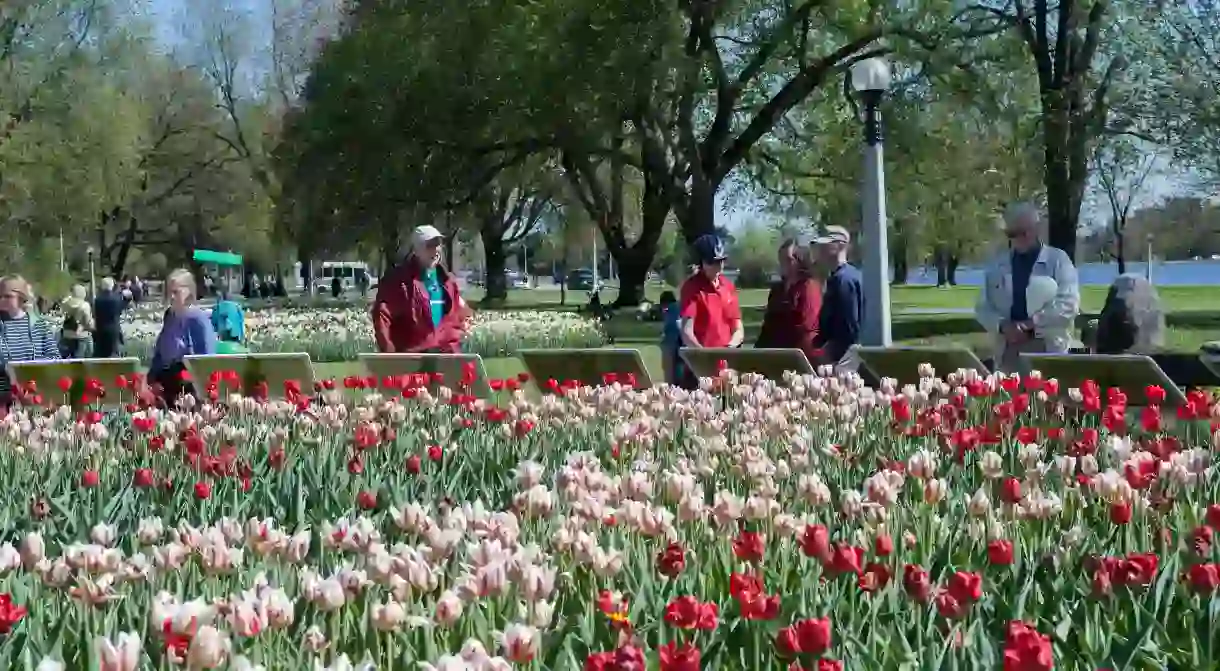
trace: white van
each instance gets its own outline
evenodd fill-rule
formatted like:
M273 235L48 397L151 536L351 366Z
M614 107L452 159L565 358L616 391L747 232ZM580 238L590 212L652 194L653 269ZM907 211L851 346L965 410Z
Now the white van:
M370 290L377 286L378 279L367 263L358 261L323 261L320 270L314 278L314 288L316 293L329 293L332 288L333 278L339 277L345 291L358 290L358 279L361 274L367 275L369 281L368 286ZM304 289L300 264L296 263L294 268L299 288Z

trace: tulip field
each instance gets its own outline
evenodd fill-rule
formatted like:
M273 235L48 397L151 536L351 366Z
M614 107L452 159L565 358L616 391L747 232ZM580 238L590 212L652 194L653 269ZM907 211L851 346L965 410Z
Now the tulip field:
M0 424L0 669L521 669L596 670L791 669L1131 670L1220 668L1220 562L1215 536L1220 520L1213 399L1196 392L1184 408L1129 408L1121 393L1095 388L1063 389L1053 380L927 371L918 386L866 389L856 377L793 376L778 382L724 370L699 391L559 384L560 394L537 396L525 377L500 381L495 399L477 400L425 376L327 381L279 402L241 395L224 375L195 383L208 392L158 410L137 379L89 380L85 400L119 400L123 411L71 410L59 390L21 389L23 400Z
M354 361L359 353L375 351L369 306L356 306L323 308L309 307L277 307L247 311L246 316L247 343L252 351L263 353L306 352L314 362ZM464 351L488 358L512 356L520 349L539 348L577 348L598 347L606 344L606 337L595 321L569 311L481 311L476 313L473 329L463 343ZM127 354L148 361L161 326L164 306L155 306L127 312L123 324Z

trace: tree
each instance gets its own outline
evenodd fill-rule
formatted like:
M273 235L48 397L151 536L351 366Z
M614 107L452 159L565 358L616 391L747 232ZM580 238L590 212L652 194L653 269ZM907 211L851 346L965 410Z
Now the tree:
M1016 34L1037 75L1044 160L1044 183L1048 214L1050 243L1074 256L1080 212L1089 178L1089 164L1096 142L1105 135L1133 132L1128 120L1112 113L1113 101L1122 97L1113 95L1129 62L1122 52L1134 40L1122 31L1131 25L1136 32L1142 19L1153 19L1157 10L1148 3L1120 3L1114 8L1110 0L1062 0L1054 4L1041 0L1009 0L1003 3L979 3L973 10L987 15Z
M1213 184L1220 183L1220 3L1215 0L1174 0L1157 3L1158 12L1147 18L1154 36L1147 43L1157 66L1139 74L1140 88L1134 92L1139 103L1142 119L1150 129L1149 137L1166 146L1175 158L1196 171Z
M265 49L257 48L256 26L246 8L227 0L188 4L185 31L193 48L186 58L207 75L218 108L226 121L212 134L227 147L232 156L245 163L248 172L268 200L263 209L279 197L281 187L276 152L279 141L288 135L284 130L284 120L299 104L310 68L328 42L340 29L341 3L337 0L267 0L270 13L270 42ZM283 240L304 239L297 259L308 268L315 241L306 229L318 223L315 216L301 216L301 211L287 206L275 218L271 234Z
M504 173L476 195L469 208L473 217L477 219L480 238L484 252L485 301L489 304L503 303L507 298L506 269L506 248L522 241L537 228L543 217L553 206L553 186L539 178L539 169L527 169Z
M973 86L968 97L959 93L962 82L922 76L897 84L884 109L887 200L892 276L895 283L905 282L911 263L930 263L936 266L939 284L953 284L958 263L978 260L995 234L994 219L1005 203L1025 191L1037 173L1020 124L997 124L993 108ZM770 206L792 217L807 217L817 223L858 227L861 156L861 126L850 103L824 106L784 125L782 132L790 141L784 146L775 141L760 151L761 160L752 168L751 179L767 193ZM819 136L824 139L816 153L807 150Z
M1098 188L1109 210L1109 234L1113 247L1111 254L1118 267L1119 274L1126 273L1126 229L1133 207L1140 198L1149 177L1153 172L1157 162L1157 155L1127 138L1115 138L1111 141L1098 144L1093 153L1092 164Z

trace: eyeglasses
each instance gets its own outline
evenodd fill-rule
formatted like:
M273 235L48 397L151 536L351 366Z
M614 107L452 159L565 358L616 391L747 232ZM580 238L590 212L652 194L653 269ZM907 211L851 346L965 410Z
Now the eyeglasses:
M1007 230L1003 232L1007 238L1011 240L1016 239L1022 237L1025 233L1025 231L1019 230Z

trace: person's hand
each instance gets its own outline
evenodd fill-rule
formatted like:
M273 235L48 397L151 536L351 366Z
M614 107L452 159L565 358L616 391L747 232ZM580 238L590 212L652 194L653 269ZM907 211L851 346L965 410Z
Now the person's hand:
M1019 344L1024 342L1028 339L1028 335L1026 331L1022 330L1018 323L1008 322L1002 325L1001 330L1007 344Z

